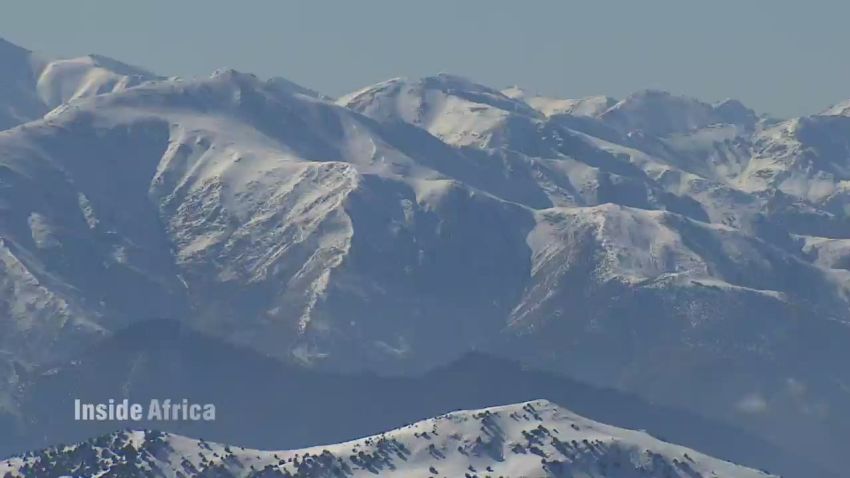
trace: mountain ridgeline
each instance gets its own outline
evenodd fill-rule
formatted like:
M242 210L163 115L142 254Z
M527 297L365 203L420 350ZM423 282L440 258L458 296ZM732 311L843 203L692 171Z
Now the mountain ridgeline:
M481 477L492 476L525 478L538 477L635 478L639 477L702 478L772 478L766 472L750 469L712 458L690 449L662 442L643 433L620 429L589 420L544 400L537 400L521 404L457 412L422 421L360 440L308 449L271 452L234 447L151 431L128 431L109 434L67 447L58 447L0 462L0 473L9 478L51 477L73 472L90 476L113 476L117 478L178 478L186 476L227 478L276 477L280 478L441 477Z

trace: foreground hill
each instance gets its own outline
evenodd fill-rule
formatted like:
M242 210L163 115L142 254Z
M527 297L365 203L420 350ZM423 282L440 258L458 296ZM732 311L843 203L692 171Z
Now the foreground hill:
M68 474L96 477L219 477L372 477L471 477L542 478L546 477L627 478L767 478L768 474L712 458L692 450L660 441L644 433L620 429L586 419L546 401L538 401L473 411L456 412L367 438L341 444L298 450L266 452L205 442L157 432L122 432L96 438L80 444L36 452L0 463L0 474L9 477L50 477Z
M133 426L260 449L298 449L328 443L345 442L460 409L475 409L545 397L584 416L627 429L645 430L657 437L736 463L768 469L790 477L803 476L834 477L822 467L802 458L797 450L784 451L743 430L689 412L645 402L639 398L613 390L594 387L550 373L534 371L511 361L476 353L421 375L406 377L382 377L371 374L336 374L286 364L191 330L171 321L142 322L100 343L67 363L20 372L18 401L21 405L21 415L3 422L0 438L0 457L11 456L27 450L44 448L60 443L73 443L129 426L126 422L74 422L74 400L78 398L88 403L106 403L111 397L145 404L154 399L187 398L200 403L214 403L218 411L215 422L134 422Z

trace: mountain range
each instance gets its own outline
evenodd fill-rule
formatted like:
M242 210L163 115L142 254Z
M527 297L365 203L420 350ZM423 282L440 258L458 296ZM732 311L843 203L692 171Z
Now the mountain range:
M313 369L347 373L416 374L444 365L472 351L484 351L598 387L620 390L660 405L686 410L737 427L840 474L850 430L850 328L850 201L850 118L841 104L815 116L782 120L761 117L734 99L714 104L657 91L643 91L626 98L550 99L512 88L502 91L445 73L421 79L391 79L334 100L282 79L265 80L227 69L201 79L164 78L96 55L70 60L48 60L7 42L0 46L0 211L0 404L11 414L21 413L17 394L27 370L65 360L123 328L153 317L166 317L261 354Z

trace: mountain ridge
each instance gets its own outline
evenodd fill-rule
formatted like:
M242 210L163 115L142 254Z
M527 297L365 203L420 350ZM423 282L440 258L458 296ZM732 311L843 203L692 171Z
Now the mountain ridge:
M587 477L667 476L756 478L772 475L711 458L692 450L663 443L640 432L627 431L588 420L544 400L473 411L460 411L353 442L285 452L264 452L243 449L154 432L123 432L94 439L72 447L36 453L0 462L0 472L12 478L35 472L45 475L74 472L97 477L121 472L121 476L161 476L169 478L183 475L232 477L257 476L380 476L476 476L480 474L516 477L537 476L565 477L580 473Z

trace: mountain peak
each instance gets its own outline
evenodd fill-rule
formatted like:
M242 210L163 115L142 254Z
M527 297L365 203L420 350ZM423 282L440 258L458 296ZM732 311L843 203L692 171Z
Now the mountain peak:
M636 91L619 102L616 106L621 108L630 107L640 107L644 108L655 107L668 108L673 105L686 105L690 107L701 107L710 108L710 105L697 99L681 95L677 95L665 90L650 88Z
M836 104L819 114L825 116L846 116L850 115L850 100L847 100Z
M489 92L499 94L496 90L476 82L466 77L452 73L440 72L435 75L427 76L419 80L422 83L431 87L449 89L472 90L480 90Z
M714 109L724 122L732 124L737 124L752 125L759 120L757 113L738 100L729 98L714 105Z
M581 117L597 117L617 103L616 99L606 96L593 96L575 99L569 98L564 99L533 95L518 86L514 86L501 91L506 97L524 102L547 117L558 115L567 115Z
M233 80L239 82L259 82L259 78L255 74L249 73L244 73L232 68L222 68L214 71L210 76L211 79L216 79Z
M756 120L756 114L735 100L725 101L715 106L694 98L673 94L664 90L648 89L634 93L611 107L601 116L606 122L624 132L640 131L653 136L664 136L676 133L684 133L716 124L739 124L743 126L752 126Z
M527 91L521 87L517 85L513 85L500 91L501 93L510 98L515 99L523 99L529 96Z
M330 98L317 91L308 88L282 77L273 77L266 82L267 86L279 92L283 92L299 94L310 97L319 99L330 100Z
M156 75L143 68L125 63L110 57L94 53L87 55L86 57L91 59L94 65L121 75L145 77L155 77Z
M400 121L422 128L445 141L454 145L484 144L493 136L492 131L513 116L540 118L541 114L523 101L511 98L494 89L457 75L446 73L441 73L413 80L404 78L394 79L379 83L340 98L336 103L381 121Z

